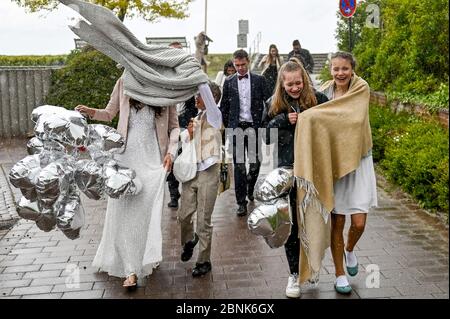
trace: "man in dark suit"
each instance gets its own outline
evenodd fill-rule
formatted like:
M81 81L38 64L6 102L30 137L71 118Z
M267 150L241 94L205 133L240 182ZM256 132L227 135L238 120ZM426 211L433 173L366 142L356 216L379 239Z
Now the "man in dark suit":
M259 75L249 72L249 60L248 53L244 50L236 50L233 55L233 62L237 72L225 80L223 88L223 93L220 107L224 124L227 129L228 138L233 138L233 153L235 192L237 203L239 207L236 213L239 217L247 215L247 203L246 196L250 201L254 200L253 193L255 184L258 176L261 163L258 157L258 152L261 146L261 142L258 136L258 128L262 128L262 116L265 105L265 101L269 98L269 94L265 78ZM246 165L245 164L247 158L250 168L247 175Z
M301 47L299 40L294 40L292 46L293 44L293 49L288 55L288 60L292 57L296 57L300 60L304 67L308 72L310 74L314 73L313 72L314 64L314 60L312 56L308 50Z

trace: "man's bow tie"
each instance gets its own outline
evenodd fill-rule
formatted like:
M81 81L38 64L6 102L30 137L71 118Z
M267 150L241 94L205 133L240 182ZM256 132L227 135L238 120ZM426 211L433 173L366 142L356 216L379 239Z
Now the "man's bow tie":
M240 80L244 78L248 78L249 77L248 73L244 75L238 75L238 79Z

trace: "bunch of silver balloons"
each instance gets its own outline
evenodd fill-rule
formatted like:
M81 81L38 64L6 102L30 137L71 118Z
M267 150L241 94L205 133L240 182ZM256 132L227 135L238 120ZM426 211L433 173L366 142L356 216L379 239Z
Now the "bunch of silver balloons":
M257 235L263 236L268 245L272 248L278 248L285 244L291 232L292 222L291 211L288 197L294 181L291 169L281 168L277 168L264 177L258 180L255 186L255 199L262 203L253 210L250 214L247 221L248 226L251 232Z
M32 119L35 124L34 132L35 136L27 143L27 150L30 155L21 160L13 166L9 174L9 178L13 186L20 189L23 196L17 204L17 210L20 217L35 221L38 228L47 232L57 227L70 239L78 238L85 221L85 213L81 204L79 190L89 198L98 200L107 196L115 198L122 196L137 194L140 190L140 184L133 170L119 165L113 158L114 153L122 150L124 146L124 141L121 135L113 128L99 124L88 124L85 118L77 111L71 111L64 108L50 105L36 107L32 113Z

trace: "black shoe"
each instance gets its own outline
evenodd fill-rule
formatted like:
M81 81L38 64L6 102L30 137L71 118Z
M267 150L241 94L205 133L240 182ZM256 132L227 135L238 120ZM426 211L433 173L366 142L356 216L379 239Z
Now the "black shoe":
M190 260L193 254L193 250L197 243L198 243L199 239L198 235L195 232L194 235L194 239L187 242L185 244L183 248L183 251L181 255L181 260L184 262Z
M251 193L247 196L249 200L253 202L254 200L253 192Z
M204 275L211 271L212 267L210 262L205 262L203 263L196 263L196 264L192 272L192 276L195 277L203 276Z
M171 197L171 201L168 203L168 207L173 208L178 208L178 199L172 198Z
M239 205L239 207L236 212L236 215L240 217L247 215L247 206L245 205Z

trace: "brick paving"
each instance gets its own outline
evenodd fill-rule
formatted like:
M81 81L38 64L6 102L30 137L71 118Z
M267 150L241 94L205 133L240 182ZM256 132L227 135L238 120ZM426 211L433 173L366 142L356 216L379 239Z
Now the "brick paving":
M0 211L2 212L0 215L0 230L7 229L14 225L18 218L19 218L16 212L15 208L13 195L8 183L6 175L0 166Z
M6 233L8 229L16 223L19 218L15 208L15 200L21 196L20 191L9 184L8 177L9 172L13 164L27 155L26 150L26 143L23 139L0 140L0 238Z
M254 236L247 228L246 219L236 217L234 211L236 207L233 190L228 190L218 198L213 216L214 229L212 255L213 271L204 277L195 279L190 275L196 259L196 250L190 262L180 262L179 227L176 221L176 211L167 208L163 214L163 260L157 270L148 278L140 278L137 290L133 292L123 290L121 278L111 277L91 266L101 235L105 212L106 202L82 198L87 215L81 238L73 241L68 239L57 229L47 233L39 230L34 223L21 219L11 229L0 231L0 298L22 299L35 298L65 299L70 298L134 298L167 299L270 298L285 299L284 291L288 275L288 267L283 248L270 249L262 238ZM329 250L324 261L320 282L317 287L304 290L300 299L373 298L406 299L415 298L449 299L448 228L441 221L427 214L406 197L397 193L390 194L386 193L383 179L379 177L379 207L370 212L365 232L355 249L360 265L360 273L355 277L348 277L355 291L349 296L343 296L336 293L333 288L334 270ZM4 170L24 156L24 142L1 148L0 163ZM378 266L380 282L380 288L367 288L368 271ZM79 272L79 285L75 288L69 278ZM4 214L6 210L1 205L0 214Z

